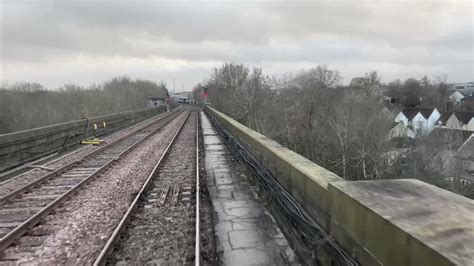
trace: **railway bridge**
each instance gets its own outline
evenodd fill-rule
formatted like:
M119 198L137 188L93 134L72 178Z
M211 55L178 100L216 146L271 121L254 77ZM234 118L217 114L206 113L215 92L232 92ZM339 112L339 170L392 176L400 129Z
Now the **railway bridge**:
M474 201L414 179L359 181L347 181L268 138L248 128L212 107L183 106L170 111L163 108L153 108L49 126L0 136L0 265L60 265L64 264L95 265L250 265L474 265Z

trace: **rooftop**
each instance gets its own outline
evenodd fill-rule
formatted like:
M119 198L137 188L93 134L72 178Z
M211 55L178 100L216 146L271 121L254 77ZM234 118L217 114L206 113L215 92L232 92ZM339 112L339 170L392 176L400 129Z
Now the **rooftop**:
M454 111L447 111L445 112L441 115L441 116L439 120L443 126L444 125L445 125L447 120L452 116L453 112Z
M402 111L403 114L410 120L411 120L419 113L421 113L425 119L428 119L434 111L437 108L420 108L416 107L418 108L404 108Z
M461 124L468 124L474 117L474 112L454 112L454 114L459 121L463 123Z

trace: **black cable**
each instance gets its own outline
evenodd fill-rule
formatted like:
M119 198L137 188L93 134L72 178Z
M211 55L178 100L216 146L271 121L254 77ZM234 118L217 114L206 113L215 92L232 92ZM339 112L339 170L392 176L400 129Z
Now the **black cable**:
M358 265L358 263L352 258L340 247L334 242L327 232L312 218L295 198L282 186L268 169L263 165L259 161L249 150L238 141L213 117L209 116L212 124L223 138L228 147L232 149L234 155L246 163L257 178L258 185L264 194L265 198L277 213L279 217L285 225L285 229L289 235L296 238L294 245L298 245L298 247L293 247L305 260L307 264L321 264L318 260L318 252L321 248L332 257L332 265Z

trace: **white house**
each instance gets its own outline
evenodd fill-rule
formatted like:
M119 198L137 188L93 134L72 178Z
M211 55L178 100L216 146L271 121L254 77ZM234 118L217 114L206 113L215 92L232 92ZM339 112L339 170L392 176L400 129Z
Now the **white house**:
M462 99L463 99L467 96L474 96L474 82L471 82L467 83L461 83L453 84L453 86L452 86L455 91L448 97L449 101L450 101L457 105L461 104Z
M428 134L432 131L436 123L442 115L439 112L436 108L404 108L395 118L395 122L400 123L411 129L415 132L421 134Z
M453 112L453 113L446 122L445 125L446 128L461 130L470 131L474 131L474 112Z
M462 102L461 101L465 96L464 94L459 91L455 91L448 97L449 101L450 101L457 105L458 105Z

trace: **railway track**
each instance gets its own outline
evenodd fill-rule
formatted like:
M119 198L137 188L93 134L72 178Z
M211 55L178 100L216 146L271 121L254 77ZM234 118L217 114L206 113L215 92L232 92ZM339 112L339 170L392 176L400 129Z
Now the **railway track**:
M139 144L148 138L153 135L169 122L178 117L181 112L174 112L162 117L154 123L146 124L111 142L104 145L100 148L89 153L79 159L60 168L0 198L0 252L4 250L18 239L39 222L71 195L93 178L103 172L117 160L129 152Z
M0 194L5 193L5 194L11 192L4 188L9 187L10 183L14 183L18 182L20 184L15 184L16 187L26 184L34 180L36 178L28 176L29 169L36 169L38 165L56 168L58 168L53 166L59 164L63 161L67 162L62 164L67 164L68 158L80 157L80 154L87 153L87 150L91 150L91 146L84 146L77 149L73 149L63 154L59 153L54 153L52 154L25 164L16 168L0 173ZM106 140L112 141L127 133L143 127L152 123L169 114L164 113L137 123L116 131L115 132L104 136ZM16 180L19 176L21 180Z
M192 264L199 265L200 261L199 187L198 124L198 117L197 112L192 112L177 132L148 177L139 192L95 261L94 265L116 264L121 265L138 265L150 263L160 264L165 263L172 265L179 264Z

